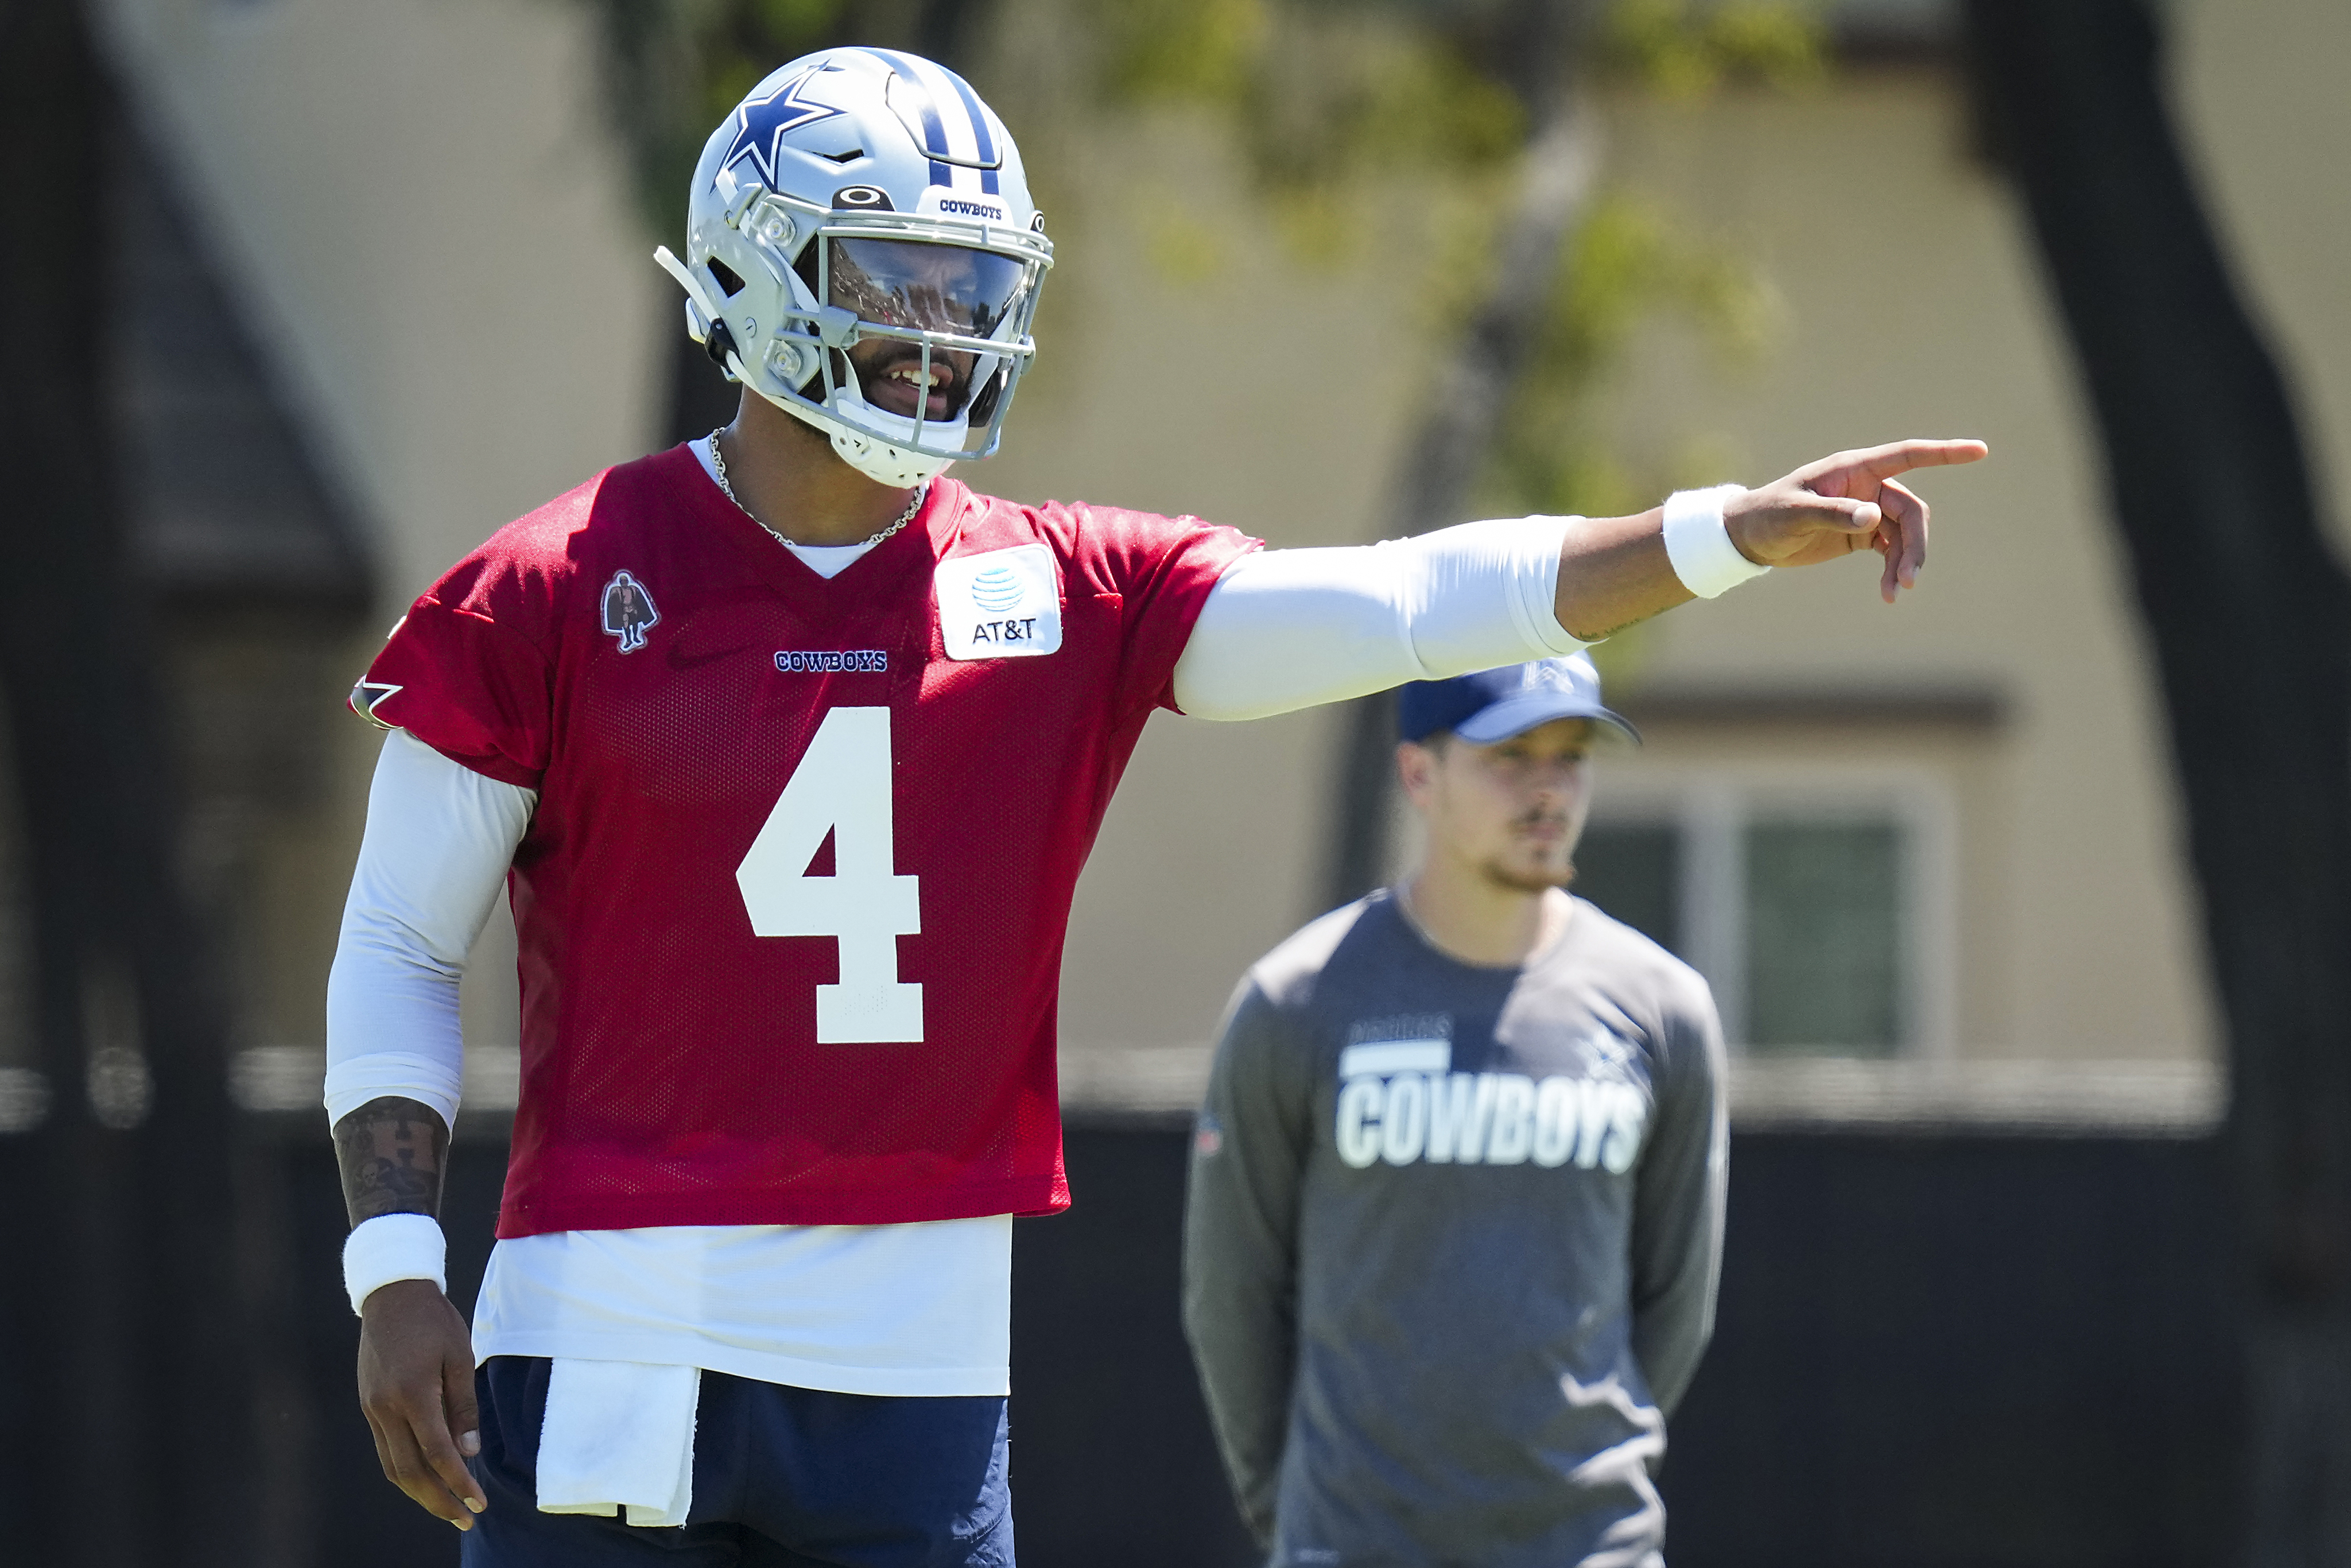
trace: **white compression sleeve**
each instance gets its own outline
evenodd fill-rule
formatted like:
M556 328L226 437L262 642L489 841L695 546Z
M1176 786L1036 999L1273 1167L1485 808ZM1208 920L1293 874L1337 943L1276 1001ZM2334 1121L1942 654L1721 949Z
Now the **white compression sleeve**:
M1356 696L1402 685L1573 653L1585 645L1561 628L1554 607L1560 557L1569 519L1540 517L1470 523L1368 547L1274 550L1247 554L1229 566L1207 598L1174 674L1176 702L1188 716L1215 720L1249 719Z
M466 954L484 925L536 802L536 792L475 774L400 730L386 738L371 786L367 823L327 990L328 1060L325 1101L330 1124L372 1099L392 1094L426 1103L454 1126L463 1081L458 989Z

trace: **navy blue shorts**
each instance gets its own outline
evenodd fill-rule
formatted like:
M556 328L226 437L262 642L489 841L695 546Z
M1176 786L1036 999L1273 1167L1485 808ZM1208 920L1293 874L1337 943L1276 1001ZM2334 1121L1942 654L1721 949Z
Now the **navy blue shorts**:
M483 1449L470 1466L490 1504L462 1541L464 1568L598 1568L654 1563L695 1568L1012 1568L1015 1559L1008 1490L1007 1401L1001 1397L879 1397L803 1389L703 1372L697 1411L693 1498L688 1524L673 1529L634 1527L617 1518L538 1513L535 1463L551 1364L545 1358L497 1356L476 1371Z

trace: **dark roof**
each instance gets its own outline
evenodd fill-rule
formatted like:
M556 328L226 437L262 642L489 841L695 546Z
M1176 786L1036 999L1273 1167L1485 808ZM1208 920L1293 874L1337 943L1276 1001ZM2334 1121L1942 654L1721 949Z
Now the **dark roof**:
M112 341L117 428L125 444L118 490L128 508L132 562L166 607L219 602L356 611L367 605L370 576L357 528L325 481L252 333L246 329L180 201L152 156L131 150L113 162L113 298L122 302Z

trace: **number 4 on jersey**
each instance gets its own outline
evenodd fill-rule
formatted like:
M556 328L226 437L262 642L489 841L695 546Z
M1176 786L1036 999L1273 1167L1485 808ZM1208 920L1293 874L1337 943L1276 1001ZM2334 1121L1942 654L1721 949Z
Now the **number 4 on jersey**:
M898 981L896 936L920 932L918 877L894 874L890 710L883 706L830 709L742 862L736 875L753 929L759 936L832 936L838 940L840 983L816 987L816 1038L820 1043L912 1043L923 1040L922 986ZM811 876L806 871L829 832L834 836L834 875Z

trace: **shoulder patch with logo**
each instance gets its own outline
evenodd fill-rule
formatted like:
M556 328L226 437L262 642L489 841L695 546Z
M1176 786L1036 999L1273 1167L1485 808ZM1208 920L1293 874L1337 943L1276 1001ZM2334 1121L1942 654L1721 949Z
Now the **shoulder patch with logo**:
M966 661L1051 654L1061 643L1061 607L1057 564L1050 546L1031 544L945 559L936 565L935 581L945 652L950 658Z
M617 638L621 653L633 653L645 645L645 632L661 619L648 590L628 570L621 570L606 587L602 594L601 620L602 632Z

